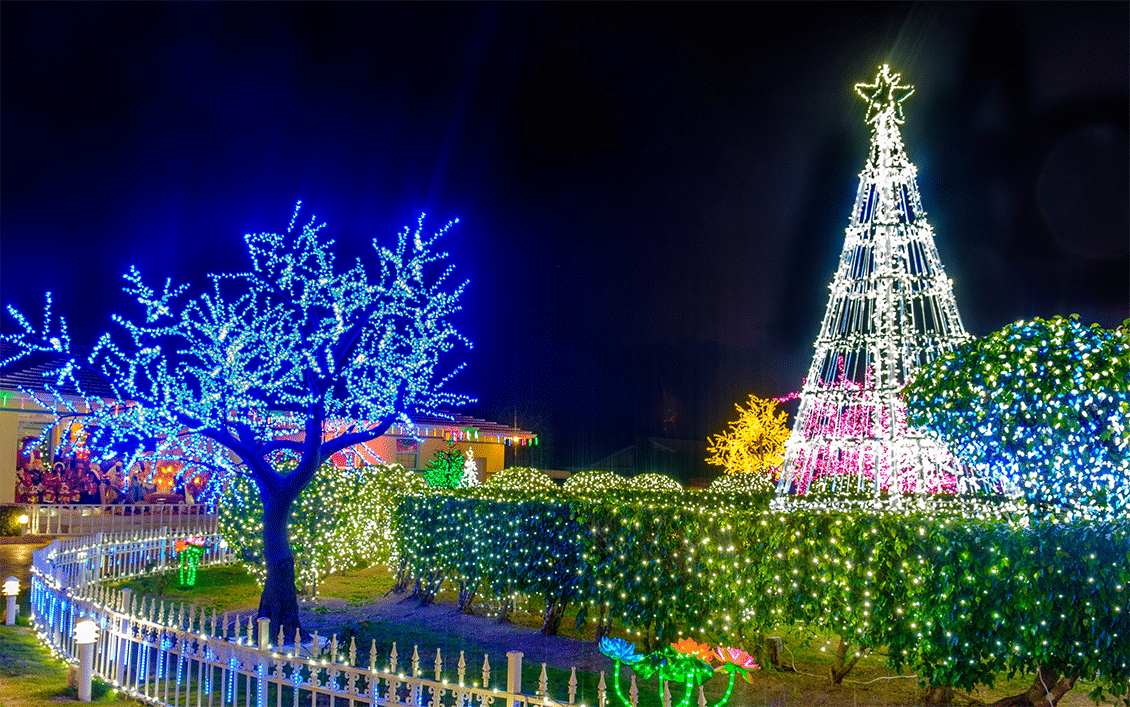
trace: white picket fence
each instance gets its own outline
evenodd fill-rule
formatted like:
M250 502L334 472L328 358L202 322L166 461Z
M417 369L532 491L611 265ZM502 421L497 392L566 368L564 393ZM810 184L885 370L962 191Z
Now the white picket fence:
M75 660L79 651L73 636L76 621L91 618L100 628L94 651L94 673L136 700L169 707L268 707L423 706L434 707L545 706L576 703L578 685L575 667L561 701L551 697L544 663L535 695L522 693L522 652L508 652L504 688L490 686L499 680L486 655L481 668L469 668L461 650L457 664L446 663L438 648L433 660L422 658L416 646L407 661L398 656L395 642L386 661L373 643L365 657L351 639L349 647L339 646L337 639L284 637L280 629L273 641L268 620L248 617L245 627L238 616L207 614L195 606L160 603L107 587L106 582L146 573L173 570L178 562L172 551L176 540L188 533L167 530L140 534L100 534L88 538L55 541L33 554L30 619L42 638L68 660ZM200 565L222 563L230 559L217 534L211 534ZM601 673L595 706L604 707L607 701L605 676ZM635 704L636 688L633 676L631 693Z
M88 536L99 532L108 533L135 533L167 527L186 531L191 534L210 534L218 532L217 517L206 504L29 504L21 506L29 519L23 531L28 535L63 536Z

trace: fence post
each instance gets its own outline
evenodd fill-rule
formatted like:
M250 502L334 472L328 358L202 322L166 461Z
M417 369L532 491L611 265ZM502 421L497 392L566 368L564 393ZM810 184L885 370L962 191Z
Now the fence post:
M93 564L93 579L88 577L87 581L99 581L102 576L102 569L104 557L103 550L103 534L101 531L94 534L94 545L96 555Z
M122 590L121 619L119 629L118 648L116 656L116 683L120 688L125 686L125 672L126 664L130 650L129 636L131 624L129 618L132 612L132 591L127 588Z
M508 695L507 702L508 707L515 707L516 701L513 696L520 694L522 689L522 667L523 653L518 651L507 652L508 665L507 676L507 691Z
M265 617L257 618L258 638L257 693L257 705L262 706L266 704L268 690L267 686L268 660L270 618Z

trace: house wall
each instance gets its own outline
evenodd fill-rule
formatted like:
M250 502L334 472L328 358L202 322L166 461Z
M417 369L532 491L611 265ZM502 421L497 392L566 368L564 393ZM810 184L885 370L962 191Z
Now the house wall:
M18 411L5 409L0 411L0 504L14 504L17 479L16 471L18 460Z
M456 441L454 448L466 454L468 449L473 450L475 459L483 459L481 466L480 481L484 482L504 468L505 445L501 443L469 440L471 441ZM433 458L436 452L445 449L446 441L440 437L421 437L417 445L417 456L416 469L423 470L429 460ZM395 463L397 459L395 436L385 436L369 442L366 446L369 451L388 463ZM363 457L369 457L367 452Z

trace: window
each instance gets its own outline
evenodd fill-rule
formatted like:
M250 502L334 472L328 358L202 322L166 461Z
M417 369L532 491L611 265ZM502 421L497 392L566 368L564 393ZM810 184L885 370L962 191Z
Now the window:
M418 469L418 441L413 438L398 438L396 440L396 463L402 466L406 469Z

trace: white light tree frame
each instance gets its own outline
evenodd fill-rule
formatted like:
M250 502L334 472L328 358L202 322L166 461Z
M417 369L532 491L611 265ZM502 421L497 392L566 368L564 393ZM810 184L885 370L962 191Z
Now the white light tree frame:
M934 243L934 233L921 206L914 165L907 158L899 128L903 121L902 102L914 92L912 86L898 84L900 76L883 64L873 84L856 84L856 92L869 104L866 119L873 129L868 161L860 175L857 195L810 367L801 392L798 412L786 449L777 495L823 491L861 494L944 492L957 491L965 470L928 433L906 426L905 407L898 395L913 370L968 340L953 294L952 280L946 276Z

